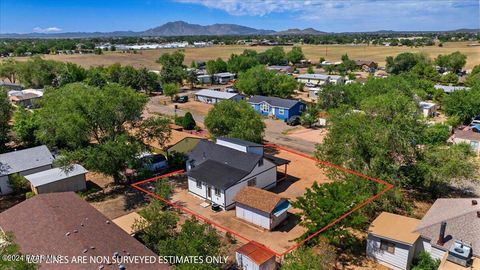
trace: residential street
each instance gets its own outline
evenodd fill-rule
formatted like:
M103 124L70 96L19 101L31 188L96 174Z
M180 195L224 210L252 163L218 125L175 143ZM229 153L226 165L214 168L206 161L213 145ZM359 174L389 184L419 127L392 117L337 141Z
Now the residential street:
M313 155L315 148L315 144L314 142L292 137L285 134L286 131L292 128L284 123L283 121L270 119L265 119L266 128L265 131L265 138L268 138L269 142L287 147L308 154ZM147 115L153 113L159 113L167 115L176 115L183 116L187 111L180 109L175 109L173 104L164 105L164 102L168 101L168 98L161 96L151 97L147 105ZM205 115L199 112L194 111L190 111L194 117L195 121L203 124ZM205 106L211 106L206 104L205 104Z

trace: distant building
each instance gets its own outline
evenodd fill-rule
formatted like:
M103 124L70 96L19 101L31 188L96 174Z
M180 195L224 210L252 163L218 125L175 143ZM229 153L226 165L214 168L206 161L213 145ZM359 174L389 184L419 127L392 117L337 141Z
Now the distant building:
M317 87L311 87L307 89L309 94L308 93L309 98L313 100L317 100L318 98L318 96L321 90L321 88Z
M435 87L433 88L442 90L446 93L451 93L455 91L462 90L466 90L470 89L470 88L462 86L456 86L442 85L438 84L433 86Z
M252 241L238 248L235 253L237 265L238 268L244 270L273 270L277 269L277 264L275 258L276 258L275 253L268 249L263 245L256 242Z
M267 66L267 70L275 71L277 72L284 73L288 74L293 73L294 69L294 67L287 65L282 66L278 65Z
M355 65L363 70L367 72L371 72L371 73L375 72L375 71L378 66L378 65L376 62L368 60L355 60Z
M305 108L305 104L301 101L289 99L284 99L275 97L258 96L256 95L251 97L248 101L256 111L263 115L268 116L275 117L284 120L288 120L292 116L299 115L303 112Z
M298 82L305 83L305 84L310 83L314 85L319 86L330 84L335 84L335 85L339 84L343 84L345 81L343 77L341 76L336 75L320 74L302 74L296 77L296 78Z
M222 84L226 84L231 81L235 79L235 75L234 73L226 72L221 72L223 73L219 73L213 74L213 80L215 83Z
M9 99L13 104L27 108L31 108L34 106L36 101L42 97L44 93L44 89L26 89L24 90L12 90L8 92L8 95Z
M233 93L218 91L207 89L202 89L204 90L200 90L194 94L195 96L195 100L201 102L210 104L214 104L224 100L233 100L237 101L242 100L246 97L238 93Z
M427 102L421 101L423 102L419 102L418 105L421 110L424 117L434 117L437 111L437 106L435 103Z
M471 149L478 155L480 155L480 124L474 126L456 130L450 139L454 143L456 144L463 143L470 145Z
M197 75L197 82L201 84L211 84L212 82L212 76L207 74L203 75Z
M22 90L23 88L23 86L19 84L4 82L5 81L0 81L0 88L2 88L8 91L11 90Z
M34 147L27 149L0 154L0 195L5 195L12 192L9 182L9 179L11 175L16 173L23 176L51 169L53 164L54 158L48 148L44 145L40 146Z

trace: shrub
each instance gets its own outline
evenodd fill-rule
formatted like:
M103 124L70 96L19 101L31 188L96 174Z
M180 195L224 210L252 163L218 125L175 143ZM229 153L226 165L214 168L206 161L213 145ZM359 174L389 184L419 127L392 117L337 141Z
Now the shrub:
M181 124L183 128L187 130L191 130L195 128L196 124L196 123L191 113L189 112L187 112L183 118Z
M440 264L440 260L438 259L433 259L430 254L424 251L421 251L418 256L414 259L413 266L412 270L437 270Z
M15 173L15 174L10 175L9 180L9 184L12 189L14 193L23 193L28 191L30 187L30 185L27 179L24 177L20 175Z

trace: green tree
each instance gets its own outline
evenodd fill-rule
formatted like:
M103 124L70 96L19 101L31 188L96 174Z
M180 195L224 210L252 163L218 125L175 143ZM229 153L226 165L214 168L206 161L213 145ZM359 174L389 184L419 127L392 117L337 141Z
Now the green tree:
M435 60L435 62L438 66L446 68L450 71L454 73L458 72L459 71L465 66L466 62L467 56L463 54L458 51L457 51L447 55L438 55L438 56Z
M7 232L4 236L0 236L1 240L3 240L6 245L0 249L0 259L4 256L14 256L15 259L18 256L22 256L20 248L14 241L14 236L11 232ZM13 270L34 270L38 268L36 264L31 263L26 260L18 260L12 259L14 260L0 260L0 269Z
M445 144L450 135L449 127L448 125L440 124L435 124L427 127L424 134L425 142L426 144L433 145Z
M161 55L157 62L161 64L162 68L160 72L160 78L163 83L174 83L181 84L183 79L185 76L185 72L183 63L184 59L184 55L182 51L177 51L173 53L166 53Z
M172 83L168 83L163 85L163 91L164 95L169 96L172 101L174 97L178 94L179 90L177 84Z
M191 113L189 112L187 112L183 118L182 121L182 127L187 130L193 130L195 128L196 124L196 123Z
M0 63L0 78L4 78L8 79L11 83L16 83L19 76L20 69L21 63L17 61L12 58L6 58L8 59L1 62Z
M151 72L147 69L146 68L142 68L136 72L138 77L137 80L137 90L143 91L147 94L149 94L153 91L159 88L159 78L157 74L153 72Z
M309 66L307 70L307 73L310 74L314 74L315 72L312 66Z
M476 116L476 115L480 114L480 85L469 90L465 90L455 91L447 95L443 99L443 108L445 112L448 116L458 116L463 123L468 124L471 120L471 118Z
M57 81L58 79L58 86L62 86L68 84L68 83L79 82L83 81L86 78L87 72L84 68L78 65L71 63L66 63L60 70L58 76Z
M24 176L20 175L17 173L16 173L9 176L9 185L14 193L17 194L21 194L26 192L29 191L30 187L30 183L29 182Z
M457 84L458 82L458 76L454 73L449 73L447 74L442 76L440 80L441 80L442 83L447 84Z
M335 248L331 246L327 243L325 241L321 241L317 246L316 251L311 248L302 247L286 255L285 259L280 269L285 270L322 270L331 269L335 262L336 256Z
M261 117L247 102L243 101L236 102L229 100L215 104L214 108L210 110L205 118L205 125L214 137L227 136L254 142L261 143L263 138L265 125Z
M295 89L297 88L297 81L291 76L276 73L276 72L267 70L265 66L260 65L250 69L245 72L241 73L235 84L236 88L248 95L259 95L272 96L287 97L293 94Z
M32 147L40 144L35 134L39 128L39 122L38 113L35 111L29 111L22 107L19 107L14 114L13 119L13 130L15 134L15 138L24 145L28 147Z
M248 50L246 50L240 55L232 54L227 63L227 70L233 73L237 74L241 72L244 72L253 67L259 64L259 63L256 57L256 51L254 56L252 56L248 55Z
M151 142L156 141L158 145L162 148L164 148L171 137L171 131L170 124L171 122L169 118L161 116L154 116L148 118L141 123L139 127L139 131L138 132L137 137L147 142Z
M305 57L303 53L302 48L298 46L294 46L286 55L287 58L290 63L294 64L298 63L302 60L306 58Z
M223 59L219 58L215 59L217 60L211 60L207 61L206 66L206 70L208 74L212 75L216 73L225 72L227 71L227 64Z
M5 144L9 142L9 136L10 126L9 122L13 112L12 107L7 96L7 91L3 89L0 86L0 153L1 153L5 152L7 148Z
M35 88L44 88L45 86L54 85L57 83L57 77L60 72L65 64L63 63L50 60L44 60L38 56L34 56L24 63L20 65L19 72L19 79L25 86Z
M320 111L318 107L314 105L309 105L311 106L307 106L307 108L302 114L300 117L300 123L304 126L310 127L315 123L318 121L318 115L319 111Z
M386 58L386 68L387 72L394 74L398 74L410 71L413 67L419 63L430 63L430 61L426 55L419 53L414 53L407 52L398 54L395 58L390 56Z
M264 52L260 53L257 54L257 57L258 61L262 64L275 65L283 65L287 63L288 61L284 50L283 47L276 46L270 49L269 49Z
M221 253L221 246L222 246L220 238L215 229L206 223L203 224L193 218L185 221L185 223L181 226L181 230L173 238L168 238L160 243L160 254L167 256L200 256L204 257L209 256L219 256ZM192 265L188 264L177 264L175 269L220 269L220 265L204 262L202 263Z

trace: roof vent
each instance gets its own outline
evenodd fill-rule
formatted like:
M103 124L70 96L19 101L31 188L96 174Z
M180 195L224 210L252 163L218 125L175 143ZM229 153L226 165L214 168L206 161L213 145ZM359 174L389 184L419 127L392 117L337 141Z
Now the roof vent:
M108 220L107 219L106 224L110 224L110 221Z
M122 264L119 265L119 270L126 270L126 266Z
M104 265L100 265L98 268L98 270L103 270L104 269Z
M92 250L96 248L94 246L90 246L90 250L91 248Z
M70 232L68 232L64 235L69 236L70 234Z
M78 230L75 230L72 232L77 233L78 233Z
M88 249L84 249L83 252L83 253L87 253L88 251Z
M480 218L480 211L477 211L477 217Z
M478 204L477 200L472 200L471 202L473 206Z
M113 253L113 257L117 257L116 258L120 257L119 252L114 251L116 252Z

